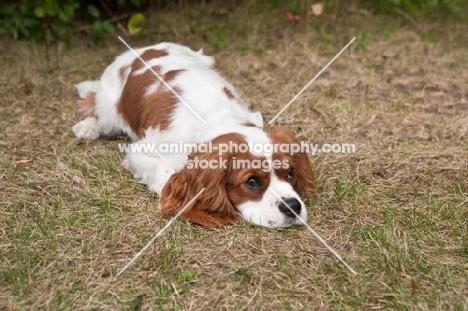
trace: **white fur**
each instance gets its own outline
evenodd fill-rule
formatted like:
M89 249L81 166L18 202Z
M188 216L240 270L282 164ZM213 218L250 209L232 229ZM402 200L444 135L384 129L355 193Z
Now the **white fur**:
M75 85L80 97L85 98L89 92L96 92L95 101L95 118L87 118L77 123L73 128L73 132L78 138L95 139L101 134L110 135L122 132L128 135L136 144L144 143L156 145L182 142L199 143L208 141L222 134L235 132L244 135L247 141L264 144L272 143L263 130L263 120L260 112L250 112L234 87L217 72L211 68L214 64L214 58L202 54L201 50L196 52L186 47L170 43L162 43L135 51L141 55L146 49L165 49L169 55L152 59L147 62L151 67L159 65L161 77L170 70L184 69L170 83L171 87L176 87L182 91L178 95L208 124L203 124L182 102L178 102L169 127L163 131L153 128L146 129L145 136L140 140L118 112L116 107L131 70L125 70L122 79L121 68L128 68L137 59L132 52L128 51L117 57L114 62L107 67L99 81L86 81ZM122 164L139 180L147 185L150 190L160 194L164 185L172 174L183 168L187 161L188 153L169 154L147 153L133 153L129 151ZM285 217L277 208L279 201L271 191L266 191L261 202L247 202L237 207L243 218L255 224L270 227L283 227L295 224L301 224L299 220ZM305 206L289 183L279 180L272 170L270 187L283 198L288 197L296 198L302 203L300 218L307 219ZM159 88L165 86L158 82L147 87L146 94L150 94ZM234 95L236 99L229 99L221 90L226 86ZM143 74L148 68L144 68L132 74ZM245 127L244 123L253 123L256 127Z
M84 99L85 98L87 97L88 93L93 92L97 92L97 91L99 87L99 81L85 81L78 84L75 84L75 87L77 90L79 97Z

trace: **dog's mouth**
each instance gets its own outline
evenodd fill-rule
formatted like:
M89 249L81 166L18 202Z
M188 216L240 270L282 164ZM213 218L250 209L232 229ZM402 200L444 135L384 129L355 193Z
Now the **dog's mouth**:
M302 226L304 225L302 221L295 217L294 218L288 217L288 219L286 219L285 224L289 226ZM299 217L300 219L300 214Z
M284 220L280 222L278 221L268 220L267 223L268 226L267 227L275 229L282 229L293 226L300 226L304 225L304 223L296 217L293 217L285 216Z

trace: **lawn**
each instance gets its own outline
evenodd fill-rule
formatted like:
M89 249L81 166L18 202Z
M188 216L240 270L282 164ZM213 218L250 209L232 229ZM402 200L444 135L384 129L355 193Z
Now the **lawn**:
M197 10L148 12L147 25L140 35L124 38L134 48L162 41L179 42L217 57L221 72L237 87L253 110L261 110L266 124L355 36L356 40L273 124L291 128L301 140L317 143L355 143L355 154L311 154L320 190L316 199L308 200L309 225L358 272L355 277L304 226L274 231L244 223L214 229L197 226L178 218L122 275L115 276L170 219L159 216L157 198L120 166L119 141L85 141L75 138L70 129L78 120L77 97L73 84L88 79L97 79L108 64L127 48L112 34L97 46L81 33L59 46L59 67L52 52L51 69L47 69L43 46L1 37L0 56L0 310L277 310L334 309L468 310L468 23L441 17L415 21L357 11L342 12L336 19L330 15L304 18L301 24L287 21L282 10L266 12L248 5L251 1L233 11L209 13Z

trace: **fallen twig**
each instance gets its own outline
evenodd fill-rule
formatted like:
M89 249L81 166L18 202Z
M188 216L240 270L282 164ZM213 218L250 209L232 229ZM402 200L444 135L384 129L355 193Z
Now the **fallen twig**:
M410 23L421 31L423 32L426 30L416 22L409 14L402 10L396 7L395 6L394 11L396 13L401 15L407 19Z

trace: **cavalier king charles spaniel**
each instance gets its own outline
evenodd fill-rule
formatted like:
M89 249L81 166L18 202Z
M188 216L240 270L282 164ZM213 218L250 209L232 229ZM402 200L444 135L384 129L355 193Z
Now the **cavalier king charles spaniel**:
M298 144L291 133L283 128L263 128L263 120L260 112L251 112L234 87L222 77L217 69L214 58L173 43L161 43L156 45L125 52L107 67L99 80L82 82L75 86L81 99L80 106L82 120L72 127L76 137L91 140L125 134L131 139L132 143L127 145L123 166L151 190L160 196L159 209L164 216L175 215L185 208L181 216L194 223L209 226L219 226L244 220L257 225L274 228L302 225L307 219L306 207L302 199L314 196L316 189L314 175L307 152L289 152L283 148L265 148L269 146Z

